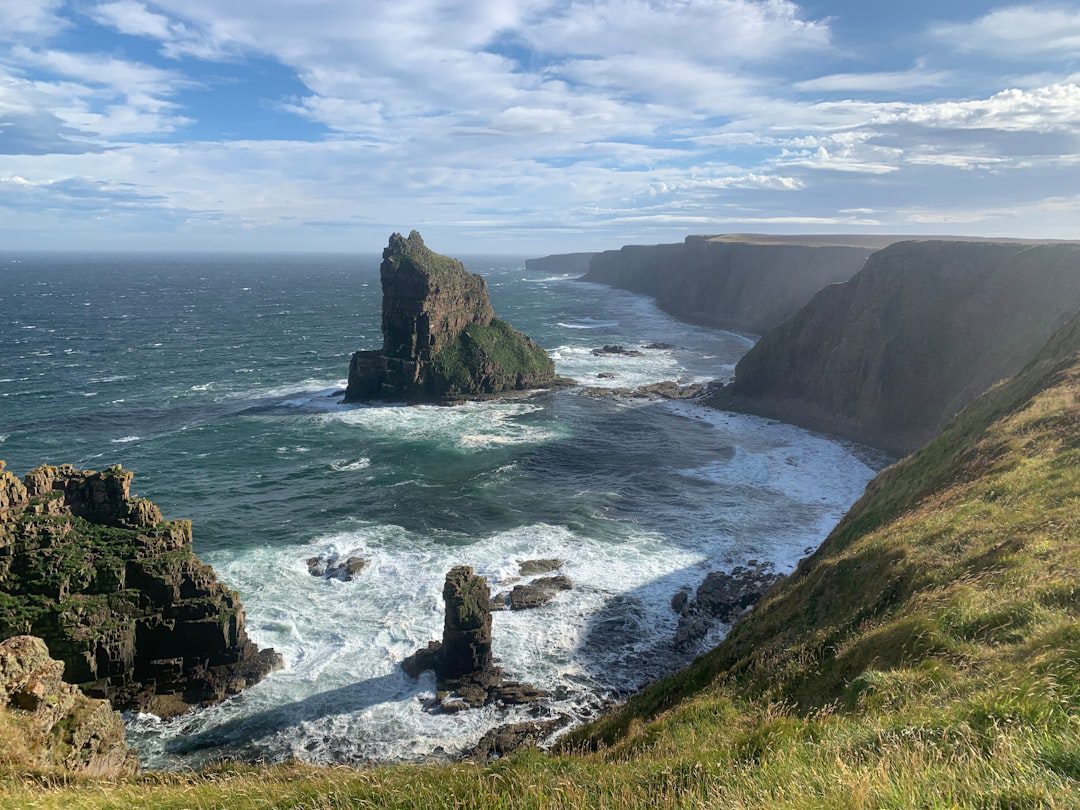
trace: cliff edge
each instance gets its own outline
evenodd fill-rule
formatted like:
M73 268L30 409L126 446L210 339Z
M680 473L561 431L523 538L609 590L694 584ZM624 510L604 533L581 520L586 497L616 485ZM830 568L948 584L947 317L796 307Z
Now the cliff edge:
M957 412L994 384L1015 374L1033 357L1049 336L1080 308L1080 245L926 241L896 243L874 254L852 280L824 288L794 316L766 334L737 364L734 380L711 398L712 404L755 413L834 433L902 456L933 438Z
M70 465L38 467L20 480L0 464L0 638L31 634L44 640L50 655L63 662L65 680L79 686L88 696L108 699L117 709L135 709L169 717L198 705L216 702L254 683L281 665L281 657L271 649L260 649L246 637L244 612L237 594L219 583L212 568L201 562L193 552L190 520L166 520L151 501L129 495L133 474L117 466L102 471L78 470Z
M822 287L847 280L861 269L873 248L840 244L805 244L732 240L724 238L688 236L683 243L627 247L595 254L582 281L600 283L653 297L661 309L679 319L705 326L762 334L795 313Z
M381 263L383 349L359 351L352 356L345 402L360 402L373 400L442 401L489 395L538 387L554 380L554 364L543 349L508 324L496 318L482 277L467 272L461 262L428 249L419 233L413 230L407 238L395 233L390 238Z

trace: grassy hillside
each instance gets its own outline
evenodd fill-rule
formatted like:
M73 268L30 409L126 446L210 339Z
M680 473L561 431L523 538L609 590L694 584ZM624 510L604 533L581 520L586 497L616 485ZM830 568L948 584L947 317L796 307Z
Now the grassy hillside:
M151 775L106 785L85 782L51 783L10 776L3 784L7 805L36 807L315 807L348 806L457 807L1071 807L1080 806L1080 329L1079 316L1063 328L1022 374L973 403L928 447L881 474L820 549L735 629L724 643L683 672L651 686L622 709L574 735L562 753L524 752L488 766L417 766L358 771L289 765L265 769L244 766L196 775Z

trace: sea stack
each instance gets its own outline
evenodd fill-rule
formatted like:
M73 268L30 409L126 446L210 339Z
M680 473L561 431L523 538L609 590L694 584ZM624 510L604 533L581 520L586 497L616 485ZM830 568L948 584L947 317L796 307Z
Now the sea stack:
M425 671L434 671L438 680L438 693L433 708L451 712L497 702L503 705L533 703L548 694L526 684L505 679L494 661L492 650L492 609L489 585L484 577L477 575L470 566L458 566L446 574L443 591L445 609L442 641L433 641L402 662L402 669L413 678Z
M383 348L358 351L352 356L345 402L361 402L374 400L440 402L480 397L541 387L555 381L554 364L543 348L495 316L483 277L468 272L458 260L430 251L417 231L412 231L407 238L395 232L390 238L381 266Z
M255 683L283 663L273 649L261 649L246 636L244 611L237 594L218 582L214 571L193 553L191 521L166 519L151 501L130 496L132 473L117 466L102 471L80 470L68 465L38 467L20 480L0 465L0 640L23 635L40 636L52 657L63 662L63 678L91 697L107 699L116 709L147 711L167 718L196 706L217 702Z

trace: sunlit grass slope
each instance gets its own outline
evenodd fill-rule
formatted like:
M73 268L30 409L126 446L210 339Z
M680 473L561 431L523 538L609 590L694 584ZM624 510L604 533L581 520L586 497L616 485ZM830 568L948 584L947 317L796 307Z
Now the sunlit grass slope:
M488 766L414 766L357 771L290 765L265 769L243 766L194 775L149 775L119 783L57 782L8 777L4 801L13 806L81 807L573 807L1080 807L1080 316L1061 330L1028 368L969 407L931 445L881 474L819 550L737 627L723 644L685 670L650 687L620 710L575 733L562 753L525 752Z

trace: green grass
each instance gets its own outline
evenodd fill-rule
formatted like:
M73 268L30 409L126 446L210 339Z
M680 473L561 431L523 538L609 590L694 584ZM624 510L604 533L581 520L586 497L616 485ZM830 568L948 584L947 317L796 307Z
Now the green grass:
M525 388L551 379L554 374L554 364L543 349L505 322L497 319L486 326L474 323L466 327L455 341L437 354L433 360L433 369L440 382L439 387L446 394L496 393L502 391Z
M233 766L196 773L151 774L111 783L11 774L2 783L4 803L13 807L429 807L560 808L564 807L809 808L1075 808L1080 799L1080 317L1058 335L1026 370L964 411L935 442L880 475L822 546L780 585L714 650L685 670L648 688L620 709L575 732L556 753L521 752L491 765L419 765L352 770L288 764L271 767Z

